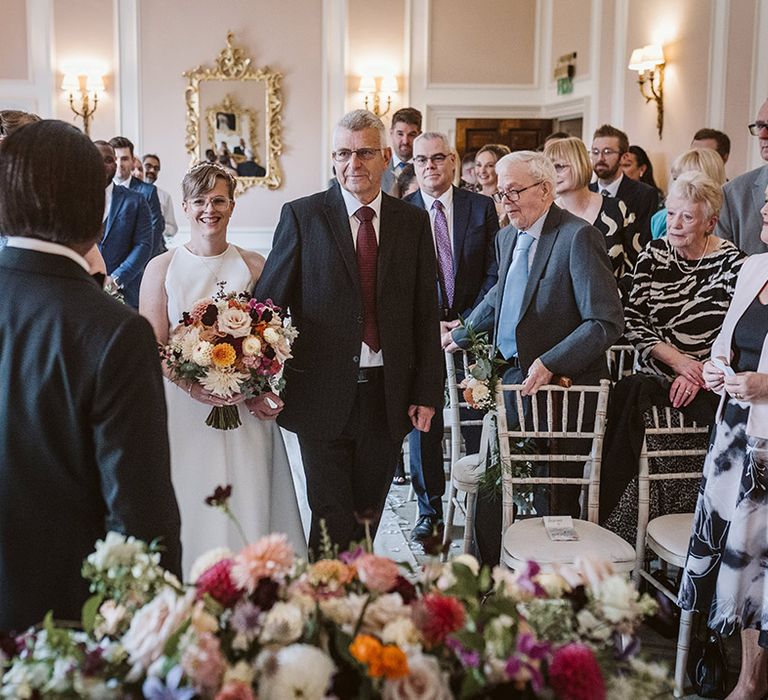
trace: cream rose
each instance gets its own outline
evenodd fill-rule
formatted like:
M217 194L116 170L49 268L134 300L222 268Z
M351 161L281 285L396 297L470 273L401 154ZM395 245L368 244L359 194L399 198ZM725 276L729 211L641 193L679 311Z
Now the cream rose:
M396 680L390 680L385 683L382 694L383 700L450 700L452 696L446 677L441 670L437 659L431 656L417 654L408 657L408 664L409 672L407 676Z
M250 335L245 338L242 344L242 350L244 355L249 356L255 356L259 354L261 350L261 342L257 336Z
M217 324L219 331L225 334L228 334L234 337L244 337L250 334L251 328L251 317L249 313L237 308L228 308L218 315Z
M281 337L279 332L272 327L267 327L263 332L263 336L265 341L271 345L274 345L280 342Z
M213 349L213 345L207 341L202 340L196 344L192 352L191 358L192 362L204 367L210 366L211 362L211 353Z

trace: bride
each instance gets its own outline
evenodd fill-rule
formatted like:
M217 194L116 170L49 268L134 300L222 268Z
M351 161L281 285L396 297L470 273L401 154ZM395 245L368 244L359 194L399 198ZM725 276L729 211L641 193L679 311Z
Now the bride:
M241 395L226 399L213 395L197 383L173 379L164 365L172 477L182 517L183 568L186 576L197 557L211 548L226 546L237 552L245 543L223 512L204 503L218 485L233 484L230 505L250 542L270 532L285 532L298 553L305 551L306 546L290 468L281 434L274 420L283 403L272 393L249 401L247 407ZM199 299L213 296L222 286L225 292L251 291L264 266L263 256L227 243L227 228L234 209L235 178L218 164L204 163L194 166L182 179L183 209L192 227L190 241L149 261L140 288L140 312L151 322L158 342L166 345L170 332ZM204 424L212 406L237 405L243 425L233 430L218 430Z

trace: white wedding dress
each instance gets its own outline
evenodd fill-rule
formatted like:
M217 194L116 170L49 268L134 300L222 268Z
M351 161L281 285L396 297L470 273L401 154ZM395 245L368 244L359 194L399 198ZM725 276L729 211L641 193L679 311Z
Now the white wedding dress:
M245 545L236 528L219 509L206 505L205 498L213 493L216 487L231 484L233 488L230 507L239 520L250 543L271 532L285 532L300 555L306 553L306 543L290 467L280 429L274 421L263 421L251 415L243 405L238 406L242 426L233 430L220 430L206 426L205 421L212 407L194 400L182 389L166 379L166 394L172 477L181 514L181 536L183 548L183 570L186 579L196 558L211 548L226 546L236 553ZM217 293L217 281L226 281L224 291L250 291L256 283L237 248L230 245L224 253L210 257L196 256L183 246L176 249L169 265L165 282L171 331L177 326L184 311L189 311L196 301Z

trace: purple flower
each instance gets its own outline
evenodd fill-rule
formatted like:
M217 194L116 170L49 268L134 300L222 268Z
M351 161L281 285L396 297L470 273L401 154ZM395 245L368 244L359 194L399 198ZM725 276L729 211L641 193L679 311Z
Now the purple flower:
M535 597L547 597L546 590L537 582L532 579L541 571L539 565L533 561L528 561L525 568L520 574L516 580L516 584L519 588Z
M539 662L550 653L550 645L546 642L539 642L533 634L524 633L517 636L516 651L508 660L505 667L505 672L509 678L515 680L519 674L524 673L529 676L533 691L538 694L544 686L544 681Z
M165 684L160 678L152 676L146 678L142 686L142 691L143 695L146 700L192 700L196 695L196 689L188 687L180 687L180 683L183 676L183 671L180 665L176 665L167 674Z
M231 620L231 626L236 632L248 635L253 635L256 631L259 625L260 608L249 601L237 605L233 612Z
M478 651L469 649L456 639L452 638L448 638L446 641L446 646L451 649L464 667L473 668L475 669L480 667L481 657Z
M367 553L362 546L359 546L353 550L341 553L338 558L344 563L349 565L353 563L357 559L361 556Z
M539 642L533 634L527 633L523 633L518 636L517 643L517 651L532 660L539 660L545 657L550 652L550 645L547 641Z

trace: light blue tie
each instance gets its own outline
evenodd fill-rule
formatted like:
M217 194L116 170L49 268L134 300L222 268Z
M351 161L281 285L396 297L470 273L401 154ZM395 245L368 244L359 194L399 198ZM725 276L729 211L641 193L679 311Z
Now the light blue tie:
M529 250L535 239L530 234L520 231L518 236L513 255L513 260L508 271L505 283L501 309L499 315L497 337L497 345L503 356L508 359L517 355L516 328L519 318L528 277L528 256Z

